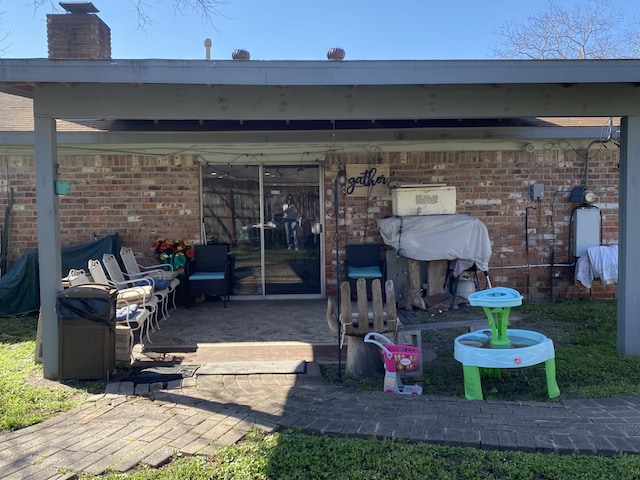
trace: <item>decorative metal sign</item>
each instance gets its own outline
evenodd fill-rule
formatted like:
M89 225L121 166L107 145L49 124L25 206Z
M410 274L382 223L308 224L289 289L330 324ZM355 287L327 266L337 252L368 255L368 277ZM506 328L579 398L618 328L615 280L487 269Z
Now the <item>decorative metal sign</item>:
M354 197L389 196L389 165L384 165L372 166L361 164L349 164L345 166L347 176L345 190L346 195Z

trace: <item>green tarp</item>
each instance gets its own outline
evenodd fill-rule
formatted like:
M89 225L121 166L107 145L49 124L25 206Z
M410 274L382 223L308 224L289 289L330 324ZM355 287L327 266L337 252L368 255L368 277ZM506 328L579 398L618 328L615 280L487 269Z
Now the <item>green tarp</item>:
M20 259L5 275L0 278L0 316L8 316L19 315L37 311L40 306L39 283L38 252L31 252L23 255ZM63 249L61 254L62 274L65 277L71 268L87 270L88 259L102 259L104 252L119 256L119 234L115 233L102 239L81 245Z

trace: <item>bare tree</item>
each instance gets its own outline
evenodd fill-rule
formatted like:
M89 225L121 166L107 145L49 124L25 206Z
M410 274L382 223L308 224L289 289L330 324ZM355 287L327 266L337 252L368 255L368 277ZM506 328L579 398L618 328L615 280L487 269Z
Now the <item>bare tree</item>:
M593 59L630 58L635 56L638 51L638 35L631 32L627 25L628 18L621 12L614 9L607 0L585 2L574 7L570 10L559 5L550 0L546 11L538 16L530 15L525 23L506 23L498 30L497 35L502 38L493 54L500 58L546 59Z
M200 15L203 21L208 23L215 28L213 18L219 16L224 16L219 7L228 4L230 0L129 0L137 14L138 26L139 30L144 30L153 24L152 14L146 13L155 7L168 2L172 2L176 12L181 13L185 11L190 10ZM12 32L6 28L4 18L6 11L0 11L0 58L5 54L11 44L6 43L10 40ZM46 7L52 12L57 12L62 13L58 0L29 0L36 14L38 9ZM3 4L3 0L0 0L0 4Z
M176 12L182 12L186 10L192 10L203 18L202 19L213 25L213 17L222 15L219 7L227 3L227 0L169 0L173 1ZM152 17L147 14L147 10L151 10L154 4L157 5L164 2L166 0L155 0L151 2L148 0L130 0L134 6L138 14L138 24L141 29L153 23Z

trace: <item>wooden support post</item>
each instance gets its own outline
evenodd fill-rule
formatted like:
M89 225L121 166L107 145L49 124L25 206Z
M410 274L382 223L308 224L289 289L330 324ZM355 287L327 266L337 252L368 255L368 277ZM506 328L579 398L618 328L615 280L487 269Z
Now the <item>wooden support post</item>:
M414 307L425 311L427 308L421 293L420 262L417 260L411 259L407 259L407 264L408 280L406 284L402 307L403 309L411 311Z

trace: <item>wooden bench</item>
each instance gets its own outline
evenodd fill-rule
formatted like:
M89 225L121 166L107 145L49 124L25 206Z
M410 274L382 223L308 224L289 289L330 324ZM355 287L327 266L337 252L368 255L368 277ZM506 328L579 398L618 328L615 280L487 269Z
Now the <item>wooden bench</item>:
M358 279L356 284L357 294L357 312L353 311L351 300L351 291L349 282L342 282L340 286L340 305L339 316L336 301L333 297L328 297L327 316L327 323L333 333L341 332L348 342L346 366L346 372L356 378L363 378L383 373L383 365L378 347L364 342L365 335L370 332L386 334L396 343L422 347L422 331L456 328L465 328L469 331L488 327L487 318L402 325L397 313L393 280L385 281L386 306L383 302L380 280L376 279L372 282L372 302L368 300L366 283L364 279ZM406 375L422 375L423 369L421 356L418 369Z
M346 373L356 378L365 378L383 373L384 368L379 349L373 344L364 342L364 338L368 332L387 333L393 334L397 330L398 319L393 282L389 279L385 283L385 297L382 294L381 283L379 279L374 279L371 283L371 306L370 306L367 293L367 284L365 278L359 278L356 283L357 299L357 312L353 312L351 301L351 290L349 281L342 282L340 286L340 307L338 311L336 300L329 296L326 316L328 325L331 331L346 336L348 342L346 362ZM387 298L384 306L383 298Z

